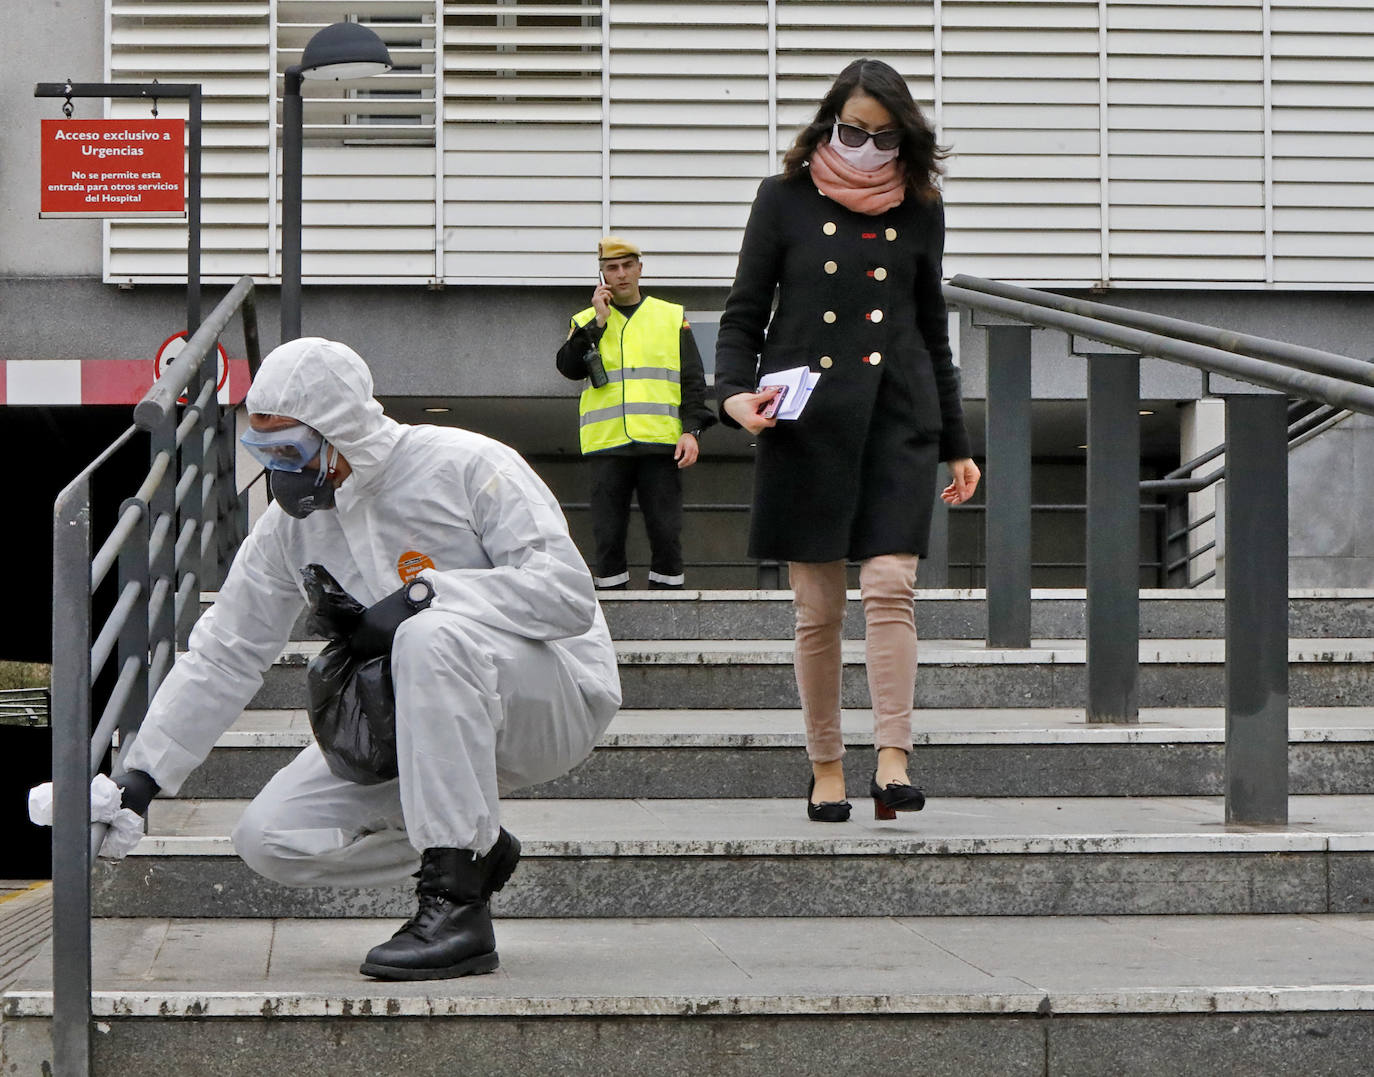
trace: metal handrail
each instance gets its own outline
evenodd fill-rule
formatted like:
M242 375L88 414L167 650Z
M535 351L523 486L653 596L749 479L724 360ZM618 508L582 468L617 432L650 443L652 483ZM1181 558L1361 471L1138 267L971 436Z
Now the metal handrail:
M1156 335L1158 339L1197 344L1228 355L1251 357L1279 364L1284 368L1374 386L1374 365L1360 359L1169 317L960 274L951 279L949 286L1084 317L1100 323L1110 323ZM1092 332L1083 332L1084 336L1110 343L1116 342ZM1161 352L1141 350L1140 354L1172 358Z
M90 1073L91 994L91 866L107 828L89 823L89 785L110 747L127 750L151 697L170 668L179 638L184 638L199 590L217 586L242 538L234 474L235 413L217 402L217 341L233 317L240 313L251 372L260 362L252 279L244 276L215 308L133 410L135 422L59 493L54 506L52 718L54 809L53 846L53 1043L55 1072L85 1077ZM149 468L135 495L123 503L113 528L92 557L91 486L93 475L142 430L150 436ZM102 623L93 624L93 599L116 568L115 602ZM118 672L93 728L94 682L114 658ZM192 396L192 404L177 405L183 396Z
M1079 300L959 275L943 291L952 305L1001 316L1007 321L988 326L988 413L998 413L997 438L990 423L987 474L1008 477L988 486L988 640L1000 646L1029 646L1030 562L1025 536L1030 516L1029 486L1031 330L1050 327L1122 350L1116 353L1075 348L1088 362L1087 720L1136 722L1139 672L1139 591L1132 564L1137 546L1139 481L1139 364L1142 357L1157 357L1248 384L1223 387L1227 417L1226 556L1226 659L1225 818L1231 823L1282 824L1288 821L1288 586L1288 396L1374 415L1374 377L1369 362ZM1300 436L1308 436L1336 417L1299 420ZM1179 477L1162 481L1172 486L1195 481Z
M1351 364L1358 364L1365 370L1359 382L1338 374L1320 373L1285 365L1281 358L1262 359L1170 337L1123 324L1067 312L1051 302L1040 303L1039 296L1053 301L1064 298L1028 289L1016 290L1038 298L1008 298L986 291L984 286L991 283L959 274L943 288L945 296L951 303L1009 317L1026 324L1053 328L1119 347L1135 355L1157 357L1305 399L1311 399L1374 416L1374 386L1367 381L1368 364L1346 357Z

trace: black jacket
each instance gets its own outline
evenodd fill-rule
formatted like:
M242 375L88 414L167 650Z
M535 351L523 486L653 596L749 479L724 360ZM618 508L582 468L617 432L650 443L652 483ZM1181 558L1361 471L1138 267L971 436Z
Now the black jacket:
M763 431L759 437L750 549L752 556L804 561L821 561L925 550L932 488L931 455L947 461L970 456L957 372L952 363L942 285L943 203L910 195L895 209L871 216L851 211L821 194L805 169L793 178L771 177L761 184L746 227L736 278L722 314L717 342L715 386L718 400L755 389L762 374L803 365L822 375L802 417ZM877 496L895 506L892 522L873 526L874 514L863 498ZM855 534L855 521L862 519L870 533ZM738 425L722 409L722 422ZM921 511L903 512L907 503Z

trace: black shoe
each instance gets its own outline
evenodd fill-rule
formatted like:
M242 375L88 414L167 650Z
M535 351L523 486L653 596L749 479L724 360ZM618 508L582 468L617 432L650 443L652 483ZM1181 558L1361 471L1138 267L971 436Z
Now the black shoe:
M921 789L911 785L893 782L881 789L876 783L876 770L870 780L870 794L874 801L874 818L880 820L891 820L896 818L896 813L900 811L921 811L925 804L925 797Z
M387 980L419 980L446 979L495 971L499 965L488 901L490 894L504 886L519 859L519 842L503 830L491 852L479 858L470 851L451 848L430 848L423 853L417 892L418 910L390 940L371 949L359 970L364 975Z
M659 589L676 590L680 591L685 589L685 584L672 584L650 579L647 583L647 589Z
M807 810L808 818L813 821L830 822L845 822L849 820L852 805L847 801L815 803L811 801L811 795L815 786L815 779L813 775L808 786L807 795Z

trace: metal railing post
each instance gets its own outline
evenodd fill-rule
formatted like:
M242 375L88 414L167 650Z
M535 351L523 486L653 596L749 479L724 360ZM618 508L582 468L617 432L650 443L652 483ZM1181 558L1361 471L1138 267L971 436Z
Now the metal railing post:
M220 414L217 392L218 370L218 342L206 354L201 367L201 383L210 389L209 399L201 414L196 436L200 446L202 473L199 485L201 494L196 548L199 553L195 592L187 616L192 622L199 614L199 592L208 589L217 578L220 511L220 448L219 444Z
M987 333L986 539L987 646L992 647L1025 648L1030 646L1031 610L1031 327L1027 325L988 325Z
M238 521L235 509L237 492L234 459L235 413L232 407L219 408L215 458L216 494L214 558L214 573L207 572L202 589L217 589L223 582L234 551L242 538L238 533Z
M149 566L150 584L149 607L150 663L148 691L154 694L174 661L177 637L175 606L177 579L175 564L175 545L177 537L175 497L178 452L175 442L175 416L174 412L153 430L150 437L150 456L154 462L162 451L170 454L169 465L149 500L149 521L150 535Z
M126 750L148 705L149 699L148 681L149 623L145 606L149 596L148 525L149 514L148 506L131 497L120 506L121 515L132 506L139 506L143 519L119 552L118 575L120 593L130 581L136 583L140 588L143 611L129 618L120 632L117 654L119 669L131 657L137 660L139 670L119 725L119 752Z
M91 1060L90 996L92 981L90 922L90 797L91 673L90 580L91 545L89 476L83 474L59 496L54 512L53 583L52 761L54 798L52 849L53 895L53 1017L52 1027L54 1072L69 1077L89 1077Z
M1138 721L1140 508L1139 493L1139 358L1138 354L1088 354L1088 425L1086 599L1087 721L1096 723Z
M1227 478L1225 492L1225 525L1228 539L1225 566L1226 660L1225 818L1228 823L1284 825L1288 820L1288 485L1286 401L1282 395L1227 395L1226 401Z
M204 480L206 472L205 431L206 411L213 406L213 399L202 407L196 407L206 389L203 360L196 376L191 379L186 395L194 411L194 421L186 431L179 447L180 461L177 471L178 502L176 515L177 523L178 555L176 559L176 592L180 592L182 581L189 577L198 583L202 574L202 559L201 554L204 518ZM178 640L182 642L187 620L182 616L176 617ZM213 346L206 358L212 358L217 349ZM179 488L188 476L190 481L183 490ZM191 415L183 415L181 422L185 423Z

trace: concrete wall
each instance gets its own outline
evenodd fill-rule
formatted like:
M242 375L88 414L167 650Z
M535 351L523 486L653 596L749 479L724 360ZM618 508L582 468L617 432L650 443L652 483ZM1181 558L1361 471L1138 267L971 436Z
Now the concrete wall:
M1294 450L1289 457L1289 505L1290 587L1374 588L1374 458L1374 417L1356 415Z
M39 220L39 119L62 119L60 99L34 99L34 87L38 82L104 81L103 38L104 6L96 0L48 0L41 4L8 3L3 7L6 62L0 65L0 100L5 101L6 121L0 128L0 230L3 248L1 271L5 276L99 276L101 271L101 223L87 220ZM95 99L75 100L76 118L103 116L103 102ZM6 339L8 325L0 325L0 342Z

